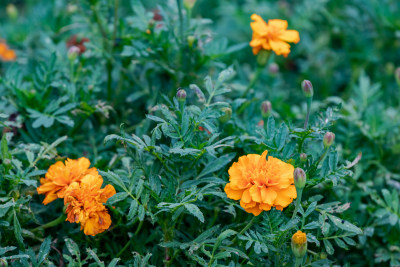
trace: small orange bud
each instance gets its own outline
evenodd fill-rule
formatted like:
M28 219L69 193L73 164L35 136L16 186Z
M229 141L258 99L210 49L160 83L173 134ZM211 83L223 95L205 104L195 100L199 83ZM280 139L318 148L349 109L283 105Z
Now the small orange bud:
M292 251L296 258L303 258L306 253L307 249L307 239L306 234L299 230L292 236L291 245Z

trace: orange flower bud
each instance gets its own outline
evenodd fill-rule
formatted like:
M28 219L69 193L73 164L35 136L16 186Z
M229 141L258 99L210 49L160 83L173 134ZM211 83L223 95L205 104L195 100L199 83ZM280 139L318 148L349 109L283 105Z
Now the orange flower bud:
M303 258L306 253L307 249L307 239L306 234L299 230L292 236L291 243L291 245L292 251L296 258Z

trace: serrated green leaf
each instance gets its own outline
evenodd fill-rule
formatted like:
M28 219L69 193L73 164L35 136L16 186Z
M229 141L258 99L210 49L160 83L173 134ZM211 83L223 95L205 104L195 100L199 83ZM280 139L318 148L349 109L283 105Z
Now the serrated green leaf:
M203 223L204 223L204 216L200 209L195 205L194 204L186 203L185 202L184 206L188 212L197 218Z
M362 234L362 230L358 227L354 225L347 221L341 219L337 217L330 214L326 214L329 218L334 224L334 225L343 230L357 234Z

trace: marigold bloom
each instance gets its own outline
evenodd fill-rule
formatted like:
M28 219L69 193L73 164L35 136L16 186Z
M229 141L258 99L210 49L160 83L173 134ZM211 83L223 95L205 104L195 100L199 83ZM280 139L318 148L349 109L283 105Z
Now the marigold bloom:
M292 165L273 157L266 158L268 151L264 151L261 156L256 154L251 154L240 157L238 161L233 164L228 171L230 176L229 182L224 189L229 199L240 200L240 205L248 212L258 216L263 210L267 211L274 207L279 210L282 210L290 204L297 196L293 175L294 169Z
M74 182L78 182L84 176L88 174L98 175L97 168L89 168L90 162L87 158L83 157L77 160L67 159L65 163L61 162L57 162L49 167L48 171L45 176L45 178L40 178L41 185L37 189L38 194L46 194L46 196L42 203L46 205L51 202L58 198L63 198L68 187Z
M16 54L14 50L9 49L6 43L2 42L0 42L0 56L1 60L6 61L14 61L16 58Z
M253 33L252 40L249 45L253 48L253 52L256 56L261 49L269 50L273 50L277 55L284 55L286 58L290 51L290 46L287 42L298 43L300 40L299 33L295 30L287 30L288 24L286 20L275 19L269 20L267 24L259 15L253 14L250 18L255 21L250 23Z
M111 226L111 218L106 207L102 204L107 202L108 199L116 193L115 189L112 185L108 185L101 189L103 181L102 177L99 175L88 174L81 179L80 183L74 182L70 185L65 194L64 204L68 206L66 210L67 216L66 220L72 223L76 222L81 224L81 230L84 230L85 235L95 235L105 231Z

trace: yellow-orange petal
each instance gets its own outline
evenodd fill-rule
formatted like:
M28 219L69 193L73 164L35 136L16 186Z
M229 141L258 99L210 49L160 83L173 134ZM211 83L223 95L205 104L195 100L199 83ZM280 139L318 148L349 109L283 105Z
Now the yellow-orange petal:
M48 192L42 203L45 205L46 205L51 202L57 199L58 198L56 194L53 192Z
M268 32L268 26L266 22L258 15L257 14L253 14L251 17L252 20L254 20L254 22L251 22L250 25L253 31L257 33L259 35L266 35Z
M249 190L251 197L254 202L256 202L260 203L261 201L261 194L260 189L257 185L253 185Z
M290 45L287 43L283 41L279 40L269 40L269 43L273 51L278 55L282 55L287 56L290 52Z
M252 51L254 55L257 55L261 49L261 47L253 47Z
M277 197L274 202L274 205L279 206L286 207L291 203L293 202L293 198L294 200L297 196L297 194L296 189L294 185L292 185L287 188L282 189L277 192Z
M267 211L271 210L271 207L273 206L264 203L260 203L259 206L259 208L265 211Z
M276 19L270 19L272 20L268 20L268 26L277 28L282 30L286 30L288 26L288 22L286 20Z
M108 184L110 185L106 185L102 190L102 191L100 195L100 199L99 201L103 203L106 203L109 198L116 194L116 190L115 189L112 185Z
M283 41L297 43L301 40L300 39L299 32L295 30L286 30L279 34L279 39L281 39Z
M250 203L252 200L251 196L250 191L251 190L247 189L245 191L244 189L241 200L245 203Z
M231 184L229 183L225 186L224 190L227 195L228 198L236 200L242 199L241 198L244 190L235 190L231 188Z
M258 204L257 206L256 206L249 208L245 208L246 212L251 213L256 216L258 216L263 210L259 208Z
M267 187L262 187L261 190L262 202L269 205L273 205L275 200L277 196L277 194L275 190Z

